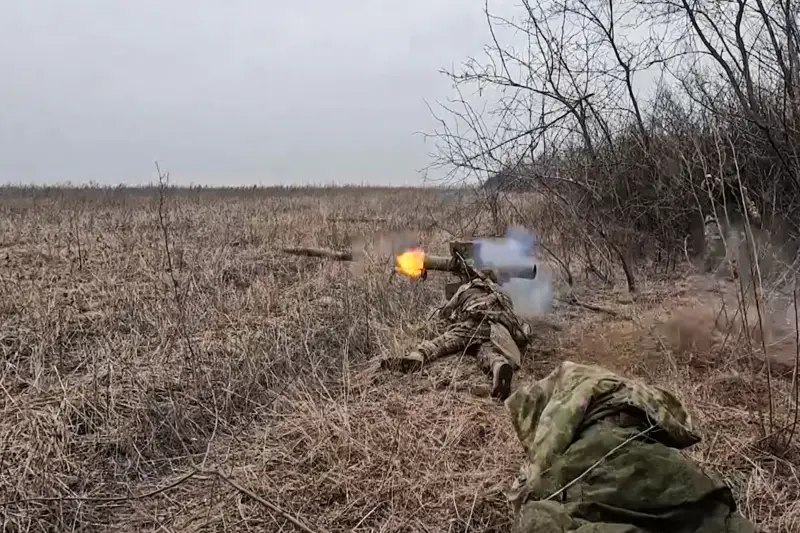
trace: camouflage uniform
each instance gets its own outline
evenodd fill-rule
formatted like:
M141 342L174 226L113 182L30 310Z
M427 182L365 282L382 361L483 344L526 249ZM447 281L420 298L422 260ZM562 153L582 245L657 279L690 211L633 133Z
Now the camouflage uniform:
M734 228L728 226L729 222L723 206L718 203L714 210L718 213L717 217L711 214L707 215L704 220L704 233L705 243L703 257L704 272L718 272L723 261L730 260L729 265L731 269L730 273L734 278L738 276L739 262L737 258L739 254L739 249L747 240L744 230L732 231ZM714 205L714 197L725 196L726 189L732 192L737 204L742 201L742 215L746 212L749 223L757 227L762 224L762 219L759 211L748 188L740 183L728 181L727 188L719 176L707 175L701 186L706 192ZM725 237L723 241L723 230Z
M518 390L507 399L505 404L527 458L509 494L515 513L513 533L599 531L611 533L657 532L696 533L754 533L754 526L737 513L732 493L726 485L706 475L679 451L698 442L700 438L693 430L690 417L678 400L667 391L635 380L623 378L599 367L565 362L546 378Z
M725 245L722 238L722 233L718 223L713 215L706 215L704 222L704 246L703 263L704 271L708 273L717 271L722 261L726 256Z
M492 395L504 399L509 393L513 371L519 368L522 354L528 343L529 327L516 316L510 298L490 279L475 279L460 286L453 296L438 312L438 317L449 323L445 331L434 339L423 341L416 351L388 365L404 371L415 369L424 364L449 355L474 351L482 370L493 375Z

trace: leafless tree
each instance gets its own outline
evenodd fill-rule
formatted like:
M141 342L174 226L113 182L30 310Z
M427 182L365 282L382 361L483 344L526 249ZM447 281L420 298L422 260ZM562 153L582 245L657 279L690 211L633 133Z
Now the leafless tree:
M537 219L555 226L547 229L561 243L569 242L567 259L559 261L569 278L572 254L582 259L584 271L611 282L610 257L621 266L630 292L637 289L635 270L642 263L673 270L681 257L685 257L691 234L695 253L703 247L703 220L709 214L721 224L743 228L746 256L740 255L740 301L754 300L762 335L767 274L760 261L759 240L780 245L793 264L800 240L800 137L797 8L793 0L546 0L536 3L525 0L514 16L497 16L486 5L487 45L482 59L471 58L458 71L444 71L456 87L457 98L440 108L435 167L447 169L446 180L484 183L494 176L534 183L557 215ZM751 352L763 351L767 375L766 407L758 412L765 440L779 434L774 418L768 345L757 346L747 337ZM776 270L773 287L794 288L794 264ZM493 209L502 201L516 209L511 198L495 193Z
M653 257L668 268L674 268L689 234L695 233L714 203L727 206L734 217L740 216L745 200L731 176L739 175L757 210L766 216L760 222L785 241L795 241L800 217L800 163L797 152L797 52L796 9L790 1L736 0L729 2L703 2L684 0L548 0L536 3L525 0L515 16L497 16L486 5L487 41L483 58L471 58L457 71L443 71L455 85L457 97L437 110L436 167L446 169L446 181L483 183L500 171L534 183L579 224L591 252L614 256L622 267L630 290L635 290L635 261ZM707 175L721 176L724 185L710 197L701 186ZM495 193L488 200L495 212L504 195ZM733 145L722 147L718 141L721 132Z

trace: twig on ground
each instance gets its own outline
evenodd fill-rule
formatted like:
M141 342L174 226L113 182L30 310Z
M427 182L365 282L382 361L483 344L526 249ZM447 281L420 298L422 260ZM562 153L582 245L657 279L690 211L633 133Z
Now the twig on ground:
M249 489L242 486L221 472L213 470L203 470L195 469L177 479L173 482L163 487L137 495L110 497L73 496L49 497L34 497L0 502L0 508L33 503L64 502L70 501L102 504L115 503L123 503L150 498L166 492L179 486L193 478L201 480L206 480L216 477L222 480L239 492L248 496L258 503L288 520L297 527L307 533L319 533L304 524L298 519L276 505L266 500Z
M7 501L0 503L1 508L31 503L63 502L72 501L77 502L100 503L121 503L150 498L168 491L177 487L196 476L201 471L193 470L182 476L175 481L163 487L138 495L110 497L72 496L48 497L39 497L25 498Z
M246 487L242 486L224 474L218 471L208 470L201 472L209 476L215 476L222 480L241 493L247 495L258 503L272 511L280 515L289 521L299 529L307 533L318 533L318 531L312 529L286 511L274 504L266 500Z
M612 309L579 301L575 296L573 296L566 298L556 297L556 300L569 305L572 305L596 312L606 313L611 316L627 319L630 319L630 317Z

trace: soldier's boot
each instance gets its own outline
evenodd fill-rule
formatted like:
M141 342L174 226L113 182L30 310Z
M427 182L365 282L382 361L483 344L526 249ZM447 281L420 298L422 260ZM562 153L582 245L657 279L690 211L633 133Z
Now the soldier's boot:
M388 358L382 361L382 367L386 369L407 373L417 371L422 368L424 361L424 357L419 351L414 351L404 356Z
M492 369L492 374L493 384L491 394L492 397L504 400L509 396L510 392L513 375L513 369L510 363L502 361L498 361L493 364Z

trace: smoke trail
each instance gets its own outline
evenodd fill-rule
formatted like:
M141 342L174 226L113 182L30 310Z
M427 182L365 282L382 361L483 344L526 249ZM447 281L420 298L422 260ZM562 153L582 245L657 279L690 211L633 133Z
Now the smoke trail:
M519 227L510 227L506 232L506 237L499 239L482 239L475 242L475 259L477 267L498 270L502 290L509 295L517 312L523 316L534 316L549 312L553 298L552 276L535 258L536 239L529 231ZM515 272L529 271L536 267L536 275L534 279L515 276Z

